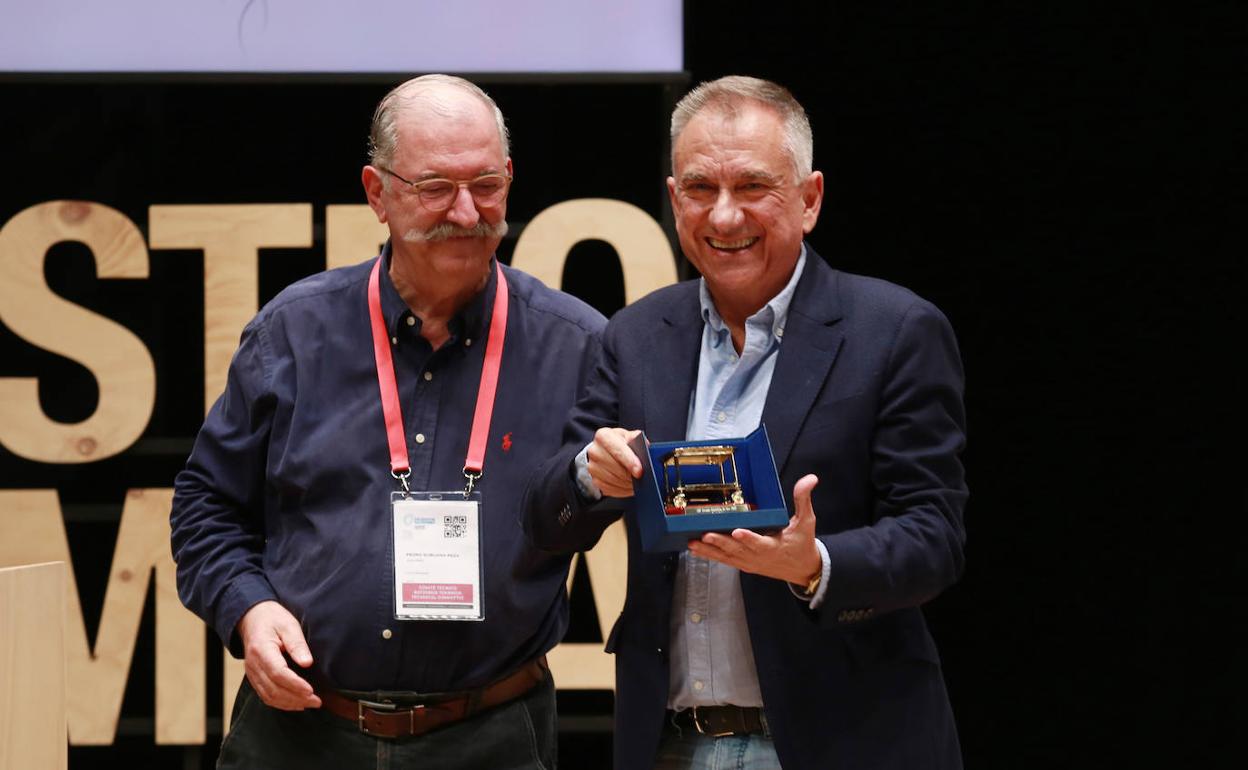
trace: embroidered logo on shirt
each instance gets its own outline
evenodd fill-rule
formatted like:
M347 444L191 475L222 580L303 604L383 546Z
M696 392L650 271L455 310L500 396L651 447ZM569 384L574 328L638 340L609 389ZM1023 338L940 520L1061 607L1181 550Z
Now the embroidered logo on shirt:
M512 433L508 432L503 436L501 444L503 452L508 452L512 446L512 438L511 440Z

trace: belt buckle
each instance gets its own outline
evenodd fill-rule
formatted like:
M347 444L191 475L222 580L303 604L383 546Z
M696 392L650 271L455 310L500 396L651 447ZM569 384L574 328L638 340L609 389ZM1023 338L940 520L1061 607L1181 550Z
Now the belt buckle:
M374 737L391 738L398 738L399 734L391 735L372 732L368 729L365 719L365 709L377 712L398 713L405 709L409 714L409 734L415 734L415 711L424 708L424 704L401 708L393 703L358 700L357 705L357 724L360 732Z
M698 733L702 735L714 738L725 737L735 734L732 730L717 732L709 732L704 728L702 720L698 713L699 707L695 706L691 708L694 725Z

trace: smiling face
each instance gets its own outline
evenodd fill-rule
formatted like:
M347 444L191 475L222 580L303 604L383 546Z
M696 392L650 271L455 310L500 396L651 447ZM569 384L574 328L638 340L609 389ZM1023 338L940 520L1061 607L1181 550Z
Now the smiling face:
M781 291L791 276L800 253L802 239L815 225L822 200L823 178L817 171L799 179L791 156L784 146L784 124L776 112L760 103L746 101L730 112L712 105L693 116L677 139L674 148L674 174L667 182L682 251L704 277L720 314L728 321L744 320Z

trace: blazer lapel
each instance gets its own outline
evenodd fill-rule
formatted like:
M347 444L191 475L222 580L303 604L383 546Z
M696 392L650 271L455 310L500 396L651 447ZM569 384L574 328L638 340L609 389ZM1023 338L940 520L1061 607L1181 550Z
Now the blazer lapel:
M683 440L686 436L690 398L695 386L703 326L697 290L698 282L692 281L686 284L690 290L684 290L682 299L665 309L657 338L652 341L651 355L646 363L644 414L646 435L652 441L670 441Z
M837 323L842 317L836 272L808 245L806 264L789 309L780 350L762 416L762 422L766 426L777 469L782 472L799 430L829 374L843 341L844 329Z

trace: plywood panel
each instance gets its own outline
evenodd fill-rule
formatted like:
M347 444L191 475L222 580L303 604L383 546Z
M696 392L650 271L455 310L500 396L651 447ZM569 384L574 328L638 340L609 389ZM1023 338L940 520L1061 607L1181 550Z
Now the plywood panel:
M33 565L0 569L0 683L0 770L54 769L67 767L67 742L65 702L65 663L64 630L66 583L64 562Z
M590 552L578 554L569 573L567 589L571 590L573 577L578 570L588 570L602 638L607 639L613 624L623 609L626 590L627 552L627 536L621 519L607 528L597 545ZM557 686L561 689L590 689L613 690L615 685L614 657L605 652L603 643L575 643L563 642L549 653L548 661Z
M357 264L380 253L381 246L390 236L388 227L378 221L377 216L367 204L327 205L325 218L326 268L331 269Z
M68 728L73 745L109 745L113 742L151 576L155 570L157 586L156 683L156 731L158 743L191 744L204 741L206 646L202 623L176 600L173 563L170 555L168 518L172 489L129 489L119 528L95 645L88 639L62 516L55 490L0 490L0 567L48 561L65 561L65 646L67 666L75 697L67 705Z
M544 210L531 220L518 238L511 265L536 277L550 287L560 288L567 254L578 242L591 239L606 241L616 251L623 272L626 304L632 303L653 291L676 282L677 276L671 247L659 224L643 210L626 202L609 199L575 199L556 204Z
M248 204L244 205L154 205L149 208L149 238L152 249L202 249L204 256L204 276L205 412L223 392L229 364L244 326L258 311L258 261L260 248L304 248L312 246L312 208L310 204Z
M127 328L110 319L60 297L48 286L44 262L50 247L62 242L80 242L90 249L99 279L133 279L149 277L148 255L140 231L124 214L101 204L79 201L50 201L23 210L0 228L0 324L35 346L77 362L91 373L99 389L98 405L91 416L79 423L64 423L47 417L41 403L36 377L0 377L0 444L18 456L41 463L92 463L117 454L131 446L147 426L155 401L156 384L154 363L144 343Z

